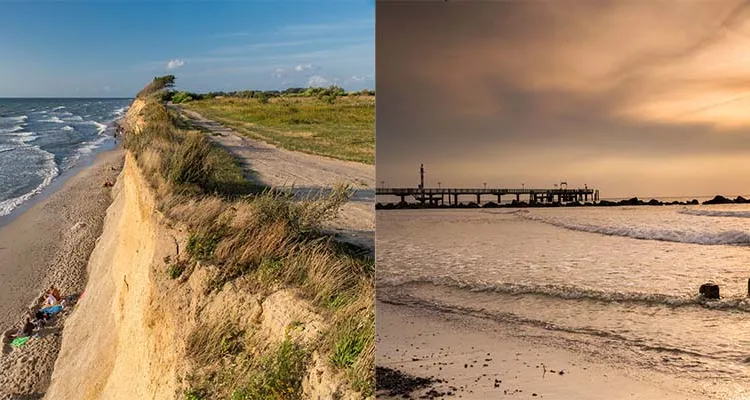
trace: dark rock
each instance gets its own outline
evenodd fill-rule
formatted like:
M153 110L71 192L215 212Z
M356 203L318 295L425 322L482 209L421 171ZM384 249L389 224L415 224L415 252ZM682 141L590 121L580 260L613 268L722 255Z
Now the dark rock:
M736 203L742 204L750 202L750 200L748 200L741 196L739 196L733 201Z
M633 198L626 200L622 200L617 203L620 205L632 205L630 206L636 205L640 205L644 203L636 197L633 197Z
M404 398L410 398L409 394L414 391L429 386L435 382L433 379L420 377L411 376L399 371L383 367L376 367L376 388L378 392L385 392L389 396L401 396Z
M719 204L729 204L733 203L733 200L725 198L724 196L718 195L713 198L713 199L706 201L703 202L704 205Z
M701 285L698 292L708 299L720 299L720 290L718 285L714 283L706 283Z
M648 201L647 205L654 206L660 206L664 204L660 201L655 199L650 199L652 200Z

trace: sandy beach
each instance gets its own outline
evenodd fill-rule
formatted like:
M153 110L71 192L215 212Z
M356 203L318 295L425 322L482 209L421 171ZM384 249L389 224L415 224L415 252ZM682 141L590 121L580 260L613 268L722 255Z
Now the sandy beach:
M106 209L111 204L111 187L105 187L104 182L115 182L123 163L123 150L116 149L98 154L91 164L82 168L65 182L62 187L5 225L0 228L0 277L3 289L0 293L0 330L4 331L20 326L27 311L50 285L55 285L63 296L81 293L86 284L88 259L101 232ZM12 350L6 345L0 357L0 398L41 398L48 385L54 363L59 350L62 327L58 325L44 329L39 338L31 340L21 348Z
M454 315L434 310L386 303L379 301L376 308L377 334L377 366L400 371L413 377L432 378L433 382L405 395L403 391L386 390L379 384L378 398L441 398L445 397L471 399L502 398L508 396L519 398L575 399L695 399L696 393L682 392L680 382L662 381L663 377L653 373L611 366L588 359L583 355L519 335L521 328L486 321L463 315Z

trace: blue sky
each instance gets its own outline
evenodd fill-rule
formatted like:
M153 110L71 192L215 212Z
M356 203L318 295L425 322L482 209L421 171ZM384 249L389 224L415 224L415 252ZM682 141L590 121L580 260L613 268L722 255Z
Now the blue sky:
M265 90L337 84L348 90L374 88L374 0L324 1L147 1L0 1L0 97L71 96L131 97L155 76L169 74L176 75L178 88L194 91L261 89Z

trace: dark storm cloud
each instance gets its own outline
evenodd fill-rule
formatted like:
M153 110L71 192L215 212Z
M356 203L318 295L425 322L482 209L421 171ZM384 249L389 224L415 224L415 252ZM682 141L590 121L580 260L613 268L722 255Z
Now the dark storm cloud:
M427 162L431 177L459 187L485 181L515 187L519 179L547 184L563 179L594 184L613 195L642 193L671 194L695 194L695 179L706 179L705 190L739 192L750 191L742 163L750 158L750 45L749 9L744 2L434 2L378 2L376 19L377 121L377 178L395 184L413 185L419 162Z

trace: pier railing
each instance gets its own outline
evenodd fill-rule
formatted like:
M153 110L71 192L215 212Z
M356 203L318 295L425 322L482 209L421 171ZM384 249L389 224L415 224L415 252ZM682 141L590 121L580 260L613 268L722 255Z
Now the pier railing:
M481 200L482 195L496 196L499 203L504 195L514 195L519 202L522 195L528 196L529 202L548 202L599 201L599 190L592 188L495 188L396 188L378 187L375 195L388 195L401 197L402 202L408 197L412 197L421 202L444 202L447 196L449 204L452 197L454 203L458 203L458 196L469 195L476 196L478 204Z

